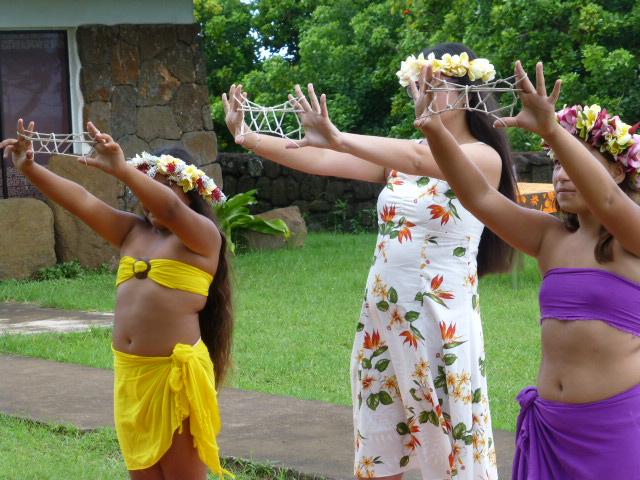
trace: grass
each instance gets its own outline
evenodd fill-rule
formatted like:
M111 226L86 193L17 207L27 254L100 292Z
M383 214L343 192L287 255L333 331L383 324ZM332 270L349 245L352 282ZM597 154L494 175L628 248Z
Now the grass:
M83 432L73 427L63 426L52 426L15 418L0 414L0 477L4 480L54 480L63 479L92 480L124 480L129 478L123 459L120 453L115 431L107 428L89 432ZM307 480L312 478L275 466L234 459L224 459L225 467L235 474L237 480ZM216 476L209 474L209 479L213 480Z
M243 254L235 259L237 322L234 351L236 366L234 384L241 388L350 405L349 366L352 344L368 270L375 243L375 234L335 235L311 234L304 249ZM517 289L510 275L481 279L480 286L491 405L494 427L513 431L518 408L514 397L523 386L534 383L539 361L539 336L537 295L539 276L534 261L527 259L524 270L518 274ZM0 301L12 300L32 302L60 308L109 311L113 309L113 275L90 274L82 279L41 282L0 282ZM108 329L95 329L84 333L0 336L0 351L8 352L106 368L111 368L110 333Z

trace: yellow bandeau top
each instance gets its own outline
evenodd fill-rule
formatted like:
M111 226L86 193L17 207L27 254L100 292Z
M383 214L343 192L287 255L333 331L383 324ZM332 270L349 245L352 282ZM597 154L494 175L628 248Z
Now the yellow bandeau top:
M181 290L205 296L208 296L209 288L213 280L213 276L199 268L180 261L169 259L138 259L128 256L124 256L120 259L116 282L116 286L130 279L134 276L139 279L148 278L160 285L168 288Z

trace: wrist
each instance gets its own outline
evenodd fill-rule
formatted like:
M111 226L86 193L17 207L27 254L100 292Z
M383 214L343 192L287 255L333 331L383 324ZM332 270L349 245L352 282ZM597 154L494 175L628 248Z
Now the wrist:
M561 134L564 130L558 122L554 122L551 126L539 132L539 136L543 138L547 144L552 145Z

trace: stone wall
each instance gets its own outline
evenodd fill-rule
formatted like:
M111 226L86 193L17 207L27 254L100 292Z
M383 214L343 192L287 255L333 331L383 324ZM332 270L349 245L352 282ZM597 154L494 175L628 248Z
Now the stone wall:
M376 220L374 211L381 185L358 181L353 181L331 177L323 177L305 174L279 165L250 153L220 153L218 159L222 172L225 194L229 196L257 188L258 204L253 207L254 213L260 213L271 209L294 205L299 207L308 224L310 230L325 228L353 229L374 227ZM534 152L514 153L518 180L524 182L549 183L551 179L552 165L545 153Z

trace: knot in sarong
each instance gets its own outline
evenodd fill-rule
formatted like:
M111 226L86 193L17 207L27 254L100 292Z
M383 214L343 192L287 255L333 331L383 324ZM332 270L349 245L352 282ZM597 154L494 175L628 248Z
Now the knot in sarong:
M171 356L172 362L171 371L169 377L169 386L174 392L178 392L183 389L185 377L187 373L187 367L191 359L195 357L195 351L192 345L178 344L175 347Z
M135 261L132 266L134 276L139 279L143 279L147 277L149 272L151 268L151 265L149 261L145 259L141 259Z
M524 448L527 443L529 436L529 422L528 420L531 414L531 409L539 395L536 386L530 386L525 388L517 395L517 399L521 407L521 410L517 422L517 434L516 443L519 448Z

